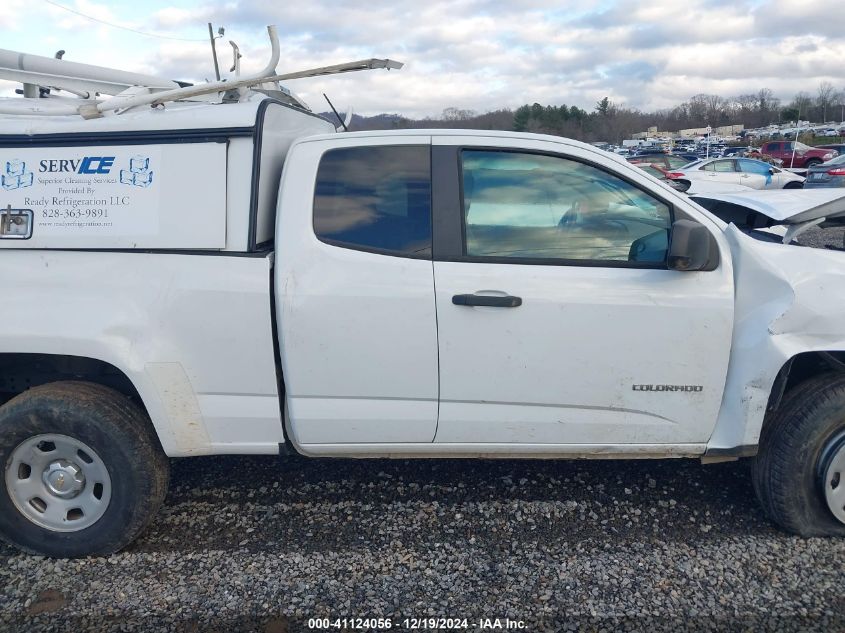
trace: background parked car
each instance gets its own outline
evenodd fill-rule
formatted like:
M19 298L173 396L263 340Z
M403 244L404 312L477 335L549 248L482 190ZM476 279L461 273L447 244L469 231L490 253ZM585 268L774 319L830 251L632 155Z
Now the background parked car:
M832 144L828 144L816 146L817 149L821 149L832 150L836 151L841 155L845 154L845 143L836 143Z
M721 193L743 191L754 191L749 187L737 184L721 183L716 183L705 180L698 180L690 182L668 179L669 170L658 164L640 163L633 163L639 168L658 179L664 184L676 190L692 195L719 192Z
M667 176L668 172L662 165L655 163L642 162L630 161L639 168L658 179L665 181L669 184Z
M672 170L681 168L690 163L691 161L679 156L668 154L651 154L647 155L639 155L627 158L628 161L639 166L639 164L659 165L665 169Z
M715 183L736 184L747 186L756 189L802 188L804 178L790 172L782 170L762 161L745 158L715 158L692 163L679 170L674 170L668 173L667 177L682 184L700 180L707 180Z
M638 148L634 155L637 156L666 155L666 150L660 147L653 146L653 147Z
M827 162L809 167L807 171L807 177L804 186L806 188L835 187L845 187L845 153Z
M753 148L745 154L744 157L754 159L779 167L783 167L783 161L770 155L761 153L759 149Z
M747 147L742 146L738 147L728 147L722 152L722 156L725 157L743 155L751 149Z
M672 155L682 158L687 161L687 163L699 160L701 158L696 154L692 152L686 151L684 152L673 152Z
M835 157L839 153L832 150L812 148L800 142L788 141L777 141L765 143L760 149L761 152L782 160L785 167L798 168L806 168L829 160Z

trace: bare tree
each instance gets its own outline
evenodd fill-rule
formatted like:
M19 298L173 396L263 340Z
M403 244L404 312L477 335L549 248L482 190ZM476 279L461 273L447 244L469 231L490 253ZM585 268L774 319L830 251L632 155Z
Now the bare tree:
M772 110L772 106L775 100L773 93L769 88L762 88L756 94L759 112L768 112Z
M790 106L797 109L799 119L803 116L808 118L810 108L812 107L813 101L811 95L806 92L801 91L796 94Z
M443 110L441 118L446 121L464 121L478 116L474 110L461 109L454 107L450 107Z
M827 121L827 114L828 108L835 104L837 99L836 91L833 85L829 82L825 81L820 84L818 88L817 105L822 111L822 121L823 123Z

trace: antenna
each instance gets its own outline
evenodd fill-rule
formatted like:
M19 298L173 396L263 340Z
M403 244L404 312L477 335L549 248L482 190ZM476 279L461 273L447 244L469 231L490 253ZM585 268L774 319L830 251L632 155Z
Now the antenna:
M344 130L348 132L348 127L346 122L342 119L330 100L324 92L323 95L332 110L339 121Z
M223 36L225 31L223 27L218 28L218 35L214 36L212 22L208 22L209 37L212 49L216 80L219 81L221 80L219 69L215 40Z

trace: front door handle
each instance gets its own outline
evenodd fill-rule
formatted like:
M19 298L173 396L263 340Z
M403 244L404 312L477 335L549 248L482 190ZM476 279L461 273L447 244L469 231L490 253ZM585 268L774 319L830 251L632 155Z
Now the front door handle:
M521 297L507 295L503 296L470 294L459 294L452 297L452 302L454 305L465 306L502 307L506 307L510 308L519 306L523 303Z

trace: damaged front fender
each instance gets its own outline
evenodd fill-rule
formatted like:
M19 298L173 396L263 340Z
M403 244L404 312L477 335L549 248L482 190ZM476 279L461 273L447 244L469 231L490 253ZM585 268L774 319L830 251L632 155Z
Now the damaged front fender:
M733 255L735 291L735 323L725 390L718 420L708 445L708 452L757 444L772 389L779 371L793 357L803 352L845 351L845 253L761 242L746 235L732 224L724 231Z

